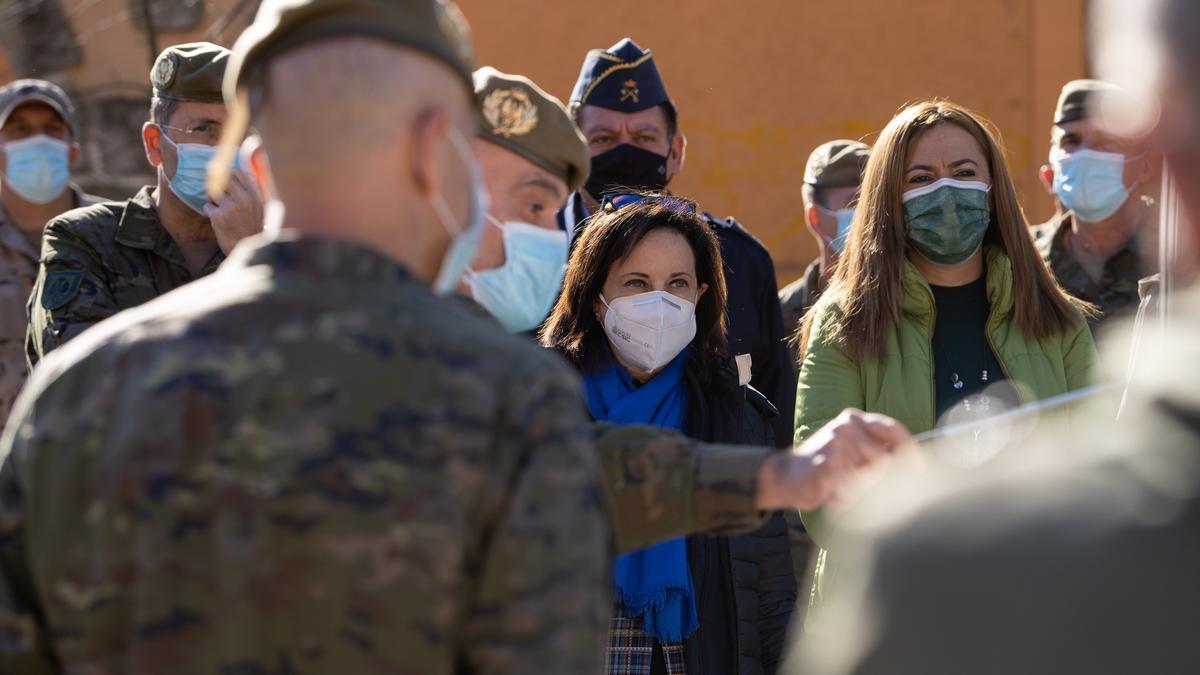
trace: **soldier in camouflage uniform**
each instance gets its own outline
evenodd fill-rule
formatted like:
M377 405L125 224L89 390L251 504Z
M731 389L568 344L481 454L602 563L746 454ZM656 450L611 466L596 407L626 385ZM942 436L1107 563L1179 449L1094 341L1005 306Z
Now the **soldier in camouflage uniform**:
M1093 329L1115 317L1131 316L1139 306L1138 280L1155 273L1157 212L1152 197L1158 190L1156 176L1161 162L1140 145L1107 132L1099 122L1101 100L1117 106L1127 101L1128 94L1111 84L1094 80L1076 80L1064 85L1055 114L1049 165L1042 178L1066 208L1049 221L1033 229L1037 247L1058 281L1070 294L1095 305L1100 311L1093 324Z
M818 245L819 257L810 263L802 276L781 289L778 294L783 314L785 331L790 336L796 335L800 321L819 297L845 244L869 150L868 146L860 142L848 140L833 140L816 147L807 161L801 193L806 223Z
M209 42L170 46L159 55L150 76L154 96L150 121L142 130L147 157L157 170L157 185L142 188L133 198L123 202L109 202L69 212L47 223L38 276L29 305L30 324L26 341L27 357L31 366L48 353L95 323L212 272L239 240L262 229L262 199L252 179L243 171L235 171L229 190L209 200L204 192L204 173L227 114L221 95L221 84L230 51Z
M753 527L764 509L824 502L852 468L872 463L909 437L895 422L852 412L814 436L807 452L766 456L767 449L696 446L669 430L607 429L589 424L576 377L557 357L534 347L459 300L444 298L467 264L482 213L473 192L470 48L456 8L438 0L267 0L237 46L225 93L236 105L213 179L220 184L252 102L265 153L252 163L257 179L274 195L267 234L241 245L219 271L91 329L37 367L4 438L0 471L0 672L176 673L584 673L598 671L608 608L610 538L631 549L689 529Z
M46 81L27 79L13 82L0 89L0 140L3 144L4 171L0 172L0 428L8 416L12 405L25 381L27 372L24 343L27 326L26 304L36 277L43 229L48 221L67 210L96 203L101 199L84 193L70 182L70 169L81 151L76 139L78 129L74 105L58 86Z

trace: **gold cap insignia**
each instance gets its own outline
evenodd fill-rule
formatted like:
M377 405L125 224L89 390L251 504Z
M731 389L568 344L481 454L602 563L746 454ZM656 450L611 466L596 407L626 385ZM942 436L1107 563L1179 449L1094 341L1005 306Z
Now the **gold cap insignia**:
M154 88L160 90L167 90L173 83L176 75L178 55L173 52L168 52L160 57L154 67L151 78Z
M486 96L482 105L482 114L494 134L507 138L526 134L536 128L538 121L538 113L536 105L532 102L528 93L518 89L496 89Z
M636 80L631 79L622 83L623 85L620 94L620 102L624 102L631 99L634 104L638 103L638 98L639 92Z

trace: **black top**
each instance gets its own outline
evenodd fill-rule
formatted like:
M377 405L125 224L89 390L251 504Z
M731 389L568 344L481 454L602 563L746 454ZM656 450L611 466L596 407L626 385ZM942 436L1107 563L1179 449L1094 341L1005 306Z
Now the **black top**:
M985 330L990 307L987 298L985 275L967 285L951 287L931 285L936 307L936 321L932 341L934 368L935 409L938 419L948 410L968 396L979 393L989 385L1005 379L1002 369L989 344Z

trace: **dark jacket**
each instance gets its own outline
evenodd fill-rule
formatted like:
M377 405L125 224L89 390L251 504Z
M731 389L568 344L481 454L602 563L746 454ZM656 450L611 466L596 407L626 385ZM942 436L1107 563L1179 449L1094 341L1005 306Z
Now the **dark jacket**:
M796 599L796 580L793 572L787 526L781 514L775 512L759 530L745 535L718 537L695 535L688 537L688 553L701 628L687 640L686 665L688 675L768 675L776 671L783 656L788 624ZM773 437L773 419L778 413L768 400L751 386L739 385L737 371L729 359L691 358L686 373L689 387L687 435L705 442L750 445L769 445Z
M757 531L742 535L720 536L691 535L687 538L688 556L701 626L686 643L686 667L688 675L770 675L776 672L786 651L785 642L797 595L797 585L793 570L787 524L779 512L771 514ZM778 412L766 397L749 385L741 385L733 358L691 355L685 373L688 385L686 435L702 442L724 444L770 446L773 433L772 421ZM584 349L590 354L609 349L603 337L594 340ZM586 370L595 361L587 360L576 367Z
M732 218L719 219L706 212L705 217L719 240L727 288L728 354L750 354L752 358L752 376L750 384L765 395L777 409L789 413L778 415L771 421L774 447L790 447L793 442L793 417L797 380L796 360L787 343L789 332L785 326L779 299L773 261L765 246Z

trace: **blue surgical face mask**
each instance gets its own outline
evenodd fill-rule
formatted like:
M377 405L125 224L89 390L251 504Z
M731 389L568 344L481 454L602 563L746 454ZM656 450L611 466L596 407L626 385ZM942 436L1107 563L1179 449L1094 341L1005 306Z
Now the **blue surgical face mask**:
M506 260L499 268L477 271L468 271L465 280L474 298L506 327L510 333L522 333L536 328L548 315L559 292L567 261L568 243L566 233L560 230L551 230L520 222L500 222L488 215L489 220L501 229Z
M829 216L836 217L837 225L836 235L827 242L830 247L835 253L839 255L843 252L855 211L855 208L845 208L833 211L817 206L818 211Z
M46 205L59 197L67 187L70 175L69 164L70 145L63 141L40 134L25 139L4 143L3 148L6 158L6 170L3 180L4 188L10 189L27 202Z
M459 281L467 271L478 253L485 215L488 209L488 195L467 141L456 128L450 127L448 137L468 171L471 183L470 192L470 205L466 224L457 225L443 196L439 193L434 195L431 204L437 217L446 231L451 235L452 241L443 257L439 272L432 286L434 292L440 295L447 295L454 291Z
M1074 212L1077 217L1086 222L1098 222L1106 219L1118 211L1128 198L1130 192L1123 183L1123 177L1126 157L1119 153L1101 152L1089 149L1081 149L1070 153L1059 153L1052 158L1052 165L1055 173L1053 188L1065 207Z
M203 209L208 200L207 183L207 165L216 154L217 148L209 145L189 143L176 143L169 138L166 131L160 127L160 137L167 143L174 147L177 159L175 173L170 178L168 185L172 192L185 204L198 213L203 214Z

